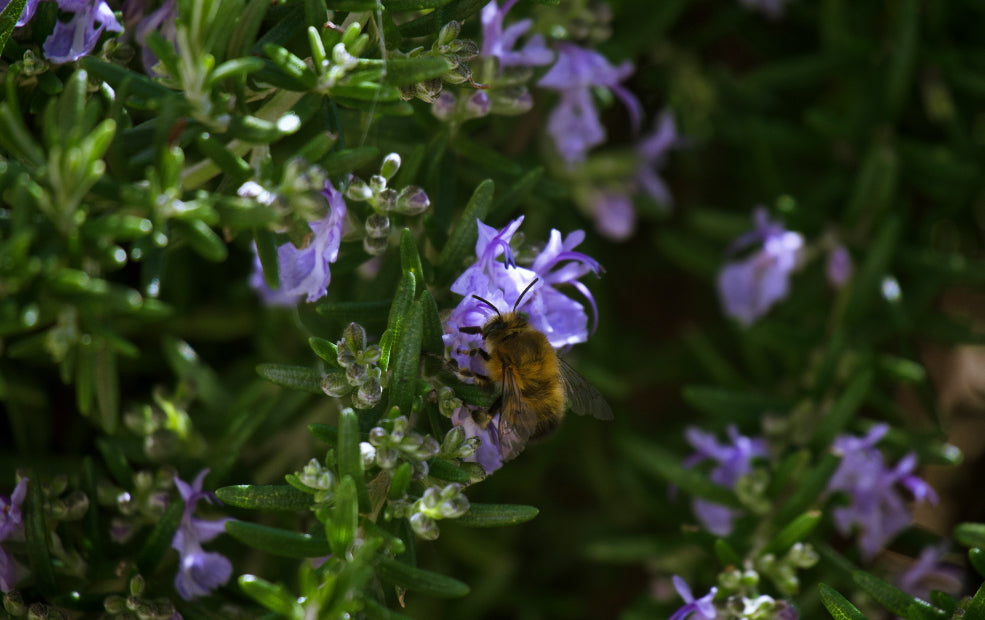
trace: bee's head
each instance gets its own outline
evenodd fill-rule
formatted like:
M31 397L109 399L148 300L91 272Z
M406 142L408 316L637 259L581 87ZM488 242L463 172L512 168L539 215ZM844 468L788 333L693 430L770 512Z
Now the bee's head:
M528 320L527 314L516 310L525 295L539 279L535 279L522 291L513 306L513 310L504 314L493 304L487 300L477 295L471 296L491 308L496 314L483 325L480 332L483 340L502 338L513 330L526 327Z

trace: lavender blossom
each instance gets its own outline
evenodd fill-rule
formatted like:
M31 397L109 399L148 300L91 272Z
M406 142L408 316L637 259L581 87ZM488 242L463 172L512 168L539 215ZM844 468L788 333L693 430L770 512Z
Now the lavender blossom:
M630 237L635 229L636 218L631 195L641 191L657 203L668 206L672 205L672 198L666 185L656 171L663 163L668 151L676 146L681 142L673 116L668 110L661 115L653 132L638 143L636 149L638 161L634 175L618 188L608 188L596 191L589 203L599 232L612 240L621 241Z
M175 586L179 594L186 600L209 594L214 589L228 581L232 573L232 564L228 559L216 552L205 552L201 544L212 540L224 531L225 524L233 519L225 518L212 521L206 521L192 516L198 501L203 498L211 502L214 498L213 494L202 490L203 481L209 470L204 468L190 485L176 477L174 480L185 503L184 513L180 525L173 538L172 547L179 552L179 570L175 580Z
M833 512L834 523L842 534L847 535L856 527L859 534L859 546L865 559L871 559L896 535L911 523L912 516L898 487L903 487L918 501L928 501L935 505L938 500L936 493L928 484L911 473L917 464L914 453L907 454L892 468L887 467L883 455L875 446L889 430L888 424L875 425L864 437L840 435L833 444L832 451L842 457L841 463L828 482L828 491L833 492L842 491L848 494L851 502L849 506L836 508Z
M464 430L466 440L477 436L480 441L478 448L474 454L464 458L465 461L477 463L482 466L487 475L498 469L502 466L502 460L497 433L498 415L492 418L484 429L475 421L469 408L461 407L454 412L451 419L453 424L460 427Z
M733 254L755 244L762 244L755 252L743 260L728 263L719 274L717 281L718 290L725 312L745 326L750 325L767 313L770 308L788 295L790 275L798 265L804 238L798 233L786 231L780 223L769 221L767 211L760 207L754 214L756 228L738 238L730 248L729 253Z
M941 563L949 545L945 542L940 544L926 547L912 564L897 577L896 584L901 590L924 600L928 600L932 589L956 595L962 590L962 571L956 566Z
M575 231L564 237L554 229L546 246L534 259L529 268L517 266L509 244L524 219L521 215L499 231L478 220L477 260L450 286L453 292L463 295L463 299L445 320L443 340L451 358L462 368L483 374L484 370L479 357L470 353L482 347L481 335L462 332L461 327L482 326L493 311L471 295L483 297L503 312L512 310L522 292L534 281L517 310L527 312L531 326L543 333L554 348L586 341L589 335L588 318L584 305L558 291L556 287L568 284L585 297L595 314L596 307L593 296L579 279L590 272L597 274L602 270L597 261L574 249L581 243L585 236L583 231ZM479 437L481 442L477 453L469 459L481 464L488 473L501 466L499 445L496 430L498 419L494 417L484 430L473 420L469 411L463 408L453 414L453 423L462 426L468 437Z
M23 518L22 505L25 500L29 478L22 478L16 486L9 499L0 496L0 592L10 592L13 588L15 583L27 574L27 570L3 549L2 543L8 540L18 540L23 538L24 522Z
M830 250L827 258L826 267L826 276L828 281L831 286L837 289L842 287L851 278L853 271L853 265L851 257L847 249L842 245L838 245Z
M512 309L523 290L534 280L538 280L523 298L523 304L517 309L528 313L531 326L545 334L551 344L555 348L586 341L588 337L588 317L582 304L556 290L557 285L569 284L586 297L594 312L595 304L589 290L577 279L589 272L599 273L600 267L594 259L572 249L584 239L583 231L575 231L563 240L559 231L552 231L551 240L529 269L517 266L508 243L523 221L522 215L499 231L477 220L480 235L476 245L477 261L463 272L450 288L464 297L445 322L444 344L461 367L481 372L481 365L468 353L482 345L480 335L461 333L460 327L482 325L491 313L490 309L471 295L483 297L504 311ZM504 263L496 260L504 254Z
M742 436L734 425L730 425L727 430L731 443L719 443L713 434L705 432L690 426L686 431L686 439L696 451L684 461L683 466L690 468L707 459L715 460L719 465L710 473L710 480L726 488L734 489L740 478L752 472L752 459L767 456L766 440ZM707 530L718 536L726 536L732 531L732 521L739 514L736 510L695 497L692 501L692 508L698 519Z
M27 0L26 4L14 27L19 28L25 26L33 17L40 0ZM10 2L10 0L0 0L0 12L6 9Z
M138 22L135 31L135 39L142 47L142 60L144 68L148 73L154 75L153 67L158 64L158 58L146 43L147 35L153 31L159 32L164 39L175 45L177 38L177 22L178 8L175 0L166 0L161 6Z
M685 602L685 605L680 608L671 616L669 620L685 620L688 618L710 620L714 620L717 616L717 611L714 606L713 599L717 592L717 587L712 587L708 593L698 599L695 599L688 584L680 576L674 575L672 579L674 586L678 593Z
M608 88L627 106L634 131L639 131L643 107L632 93L619 84L634 71L631 61L627 61L616 67L612 66L607 59L595 51L582 48L570 43L559 43L558 48L559 55L556 63L538 82L538 86L559 91L561 99L550 115L548 122L548 131L554 139L558 151L569 166L583 160L588 150L604 142L606 133L598 117L598 113L592 98L592 89L600 86Z
M299 249L289 242L278 247L278 257L280 284L278 291L271 291L261 276L252 275L250 282L267 304L288 305L291 300L306 296L307 302L313 302L325 295L331 280L329 265L337 260L347 211L346 204L342 194L328 181L322 193L328 201L329 213L324 219L310 224L314 236L304 248Z
M482 56L497 59L500 67L519 66L538 66L550 64L555 56L546 46L542 35L534 34L519 51L513 49L522 35L527 32L533 23L531 19L520 20L503 30L503 24L505 16L518 0L506 0L501 9L494 0L482 8L481 15L483 34Z
M122 32L123 28L116 18L112 10L104 0L58 0L59 9L75 14L69 22L57 21L54 30L43 45L44 55L53 63L73 62L93 51L103 31Z

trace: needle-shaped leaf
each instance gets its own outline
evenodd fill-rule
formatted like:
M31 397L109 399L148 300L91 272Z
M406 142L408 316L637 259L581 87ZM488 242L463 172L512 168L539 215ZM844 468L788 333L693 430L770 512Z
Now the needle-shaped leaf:
M181 522L185 506L185 502L178 498L169 504L163 515L158 519L143 545L137 558L138 565L144 574L152 574L164 555L171 546L174 536Z
M32 574L41 590L49 594L54 594L56 589L54 567L49 550L51 545L50 533L46 524L44 508L44 496L41 489L41 481L33 472L29 477L24 514L24 532Z
M307 367L269 363L257 365L256 370L259 375L279 385L290 388L315 394L323 394L321 374L315 370Z
M459 272L463 262L473 249L478 238L478 232L477 221L485 219L491 205L494 191L494 182L488 178L476 188L462 215L440 253L437 262L439 273L443 280L449 280Z
M389 395L387 408L398 407L402 415L410 415L416 391L423 334L422 317L423 311L421 301L416 301L412 305L409 313L401 323L400 331L395 340L389 367L390 378L388 383Z
M854 582L878 601L884 607L898 616L907 618L909 620L934 620L946 617L946 613L924 601L908 594L879 578L865 571L855 571L852 576Z
M824 583L820 583L818 587L819 597L827 610L834 620L867 620L865 616L857 608L838 592Z
M225 529L228 534L250 547L278 556L296 558L319 557L331 554L332 550L327 539L297 532L241 521L233 521L226 522Z
M469 593L470 589L468 585L451 577L430 571L413 567L396 560L384 557L377 566L377 575L383 580L406 589L426 594L440 598L457 598L462 597Z
M299 618L304 616L304 609L296 597L289 592L286 587L280 584L272 583L254 575L245 574L238 577L238 583L243 592L253 600L275 613L288 618Z
M508 504L492 504L470 503L470 509L464 514L452 522L469 527L500 527L520 524L534 519L539 513L539 509L533 506Z
M235 485L218 488L215 492L217 498L226 504L241 508L262 510L301 511L310 509L312 505L312 496L289 485Z
M361 437L359 429L359 420L355 411L349 407L341 411L339 415L339 433L337 447L337 457L340 476L351 478L358 500L358 509L364 512L368 512L370 508L368 492L366 487L360 445Z

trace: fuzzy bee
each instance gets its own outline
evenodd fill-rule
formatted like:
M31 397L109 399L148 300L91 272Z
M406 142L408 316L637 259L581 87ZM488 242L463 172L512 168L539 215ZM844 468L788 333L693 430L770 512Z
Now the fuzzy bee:
M485 426L496 414L500 414L497 432L502 460L507 461L516 457L529 441L545 437L557 428L569 408L576 414L589 415L602 420L612 420L613 412L599 391L559 357L545 335L530 325L526 315L516 310L524 296L537 281L536 279L523 290L510 312L502 313L489 301L476 295L471 295L497 313L480 326L462 327L461 332L481 335L485 348L477 351L485 362L486 376L476 375L479 384L499 386L500 394L480 423Z

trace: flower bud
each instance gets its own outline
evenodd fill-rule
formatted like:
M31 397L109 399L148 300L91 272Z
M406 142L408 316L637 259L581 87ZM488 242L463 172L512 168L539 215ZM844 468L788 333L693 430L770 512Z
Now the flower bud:
M358 177L353 177L348 186L345 193L346 197L357 202L370 200L373 196L373 191L365 181Z
M425 102L430 103L434 102L443 89L443 85L440 78L435 78L415 85L415 96Z
M410 518L410 523L415 533L422 538L429 540L434 540L438 538L439 534L439 530L435 521L422 513L415 513Z
M416 215L421 213L427 209L430 205L429 197L423 189L417 186L406 186L400 193L396 200L396 204L395 208L397 212L407 215Z
M485 91L478 91L470 96L466 101L464 109L464 115L466 119L479 118L488 115L491 109L491 104L489 96Z
M377 447L383 446L388 437L386 431L381 427L375 427L370 430L368 437L371 444Z
M367 347L358 358L359 362L366 365L374 364L378 362L382 354L381 348L378 344L374 344Z
M362 385L367 378L367 375L365 366L358 364L353 364L346 369L346 378L349 384L354 387Z
M387 447L378 447L376 453L376 462L381 468L389 470L397 466L399 459L399 453L394 449Z
M24 603L23 597L19 591L11 590L11 591L4 593L3 604L3 609L13 617L21 617L26 611L26 607Z
M389 181L399 170L402 162L399 154L394 152L387 155L384 159L381 165L380 174L385 180Z
M347 70L355 67L358 63L359 59L350 54L346 48L345 44L340 42L333 47L332 52L332 62L337 65Z
M515 87L498 89L490 95L491 112L502 115L520 115L525 113L533 107L533 99L530 93L525 87L519 86Z
M368 469L375 464L376 458L376 448L367 442L360 442L360 451L364 469Z
M381 175L377 174L371 176L368 183L370 188L374 194L374 195L385 189L387 186L387 178Z
M458 36L461 30L461 26L459 22L453 20L444 25L439 32L437 39L436 44L440 46L446 46L452 43Z
M325 394L334 397L339 398L344 396L351 392L352 388L347 378L347 375L341 372L330 372L324 376L321 383L321 387Z
M386 236L376 237L372 236L368 236L363 239L363 246L365 251L372 256L378 256L384 254L388 246L388 237Z
M452 120L455 114L457 105L457 100L455 96L448 91L444 91L432 102L431 109L433 115L440 120L446 122Z

